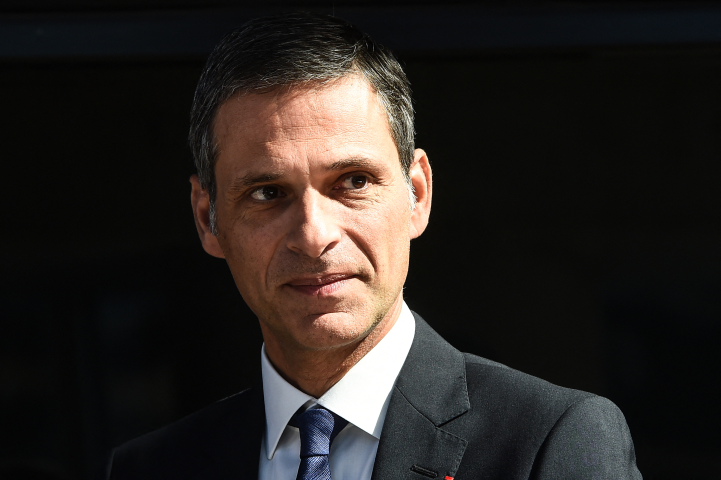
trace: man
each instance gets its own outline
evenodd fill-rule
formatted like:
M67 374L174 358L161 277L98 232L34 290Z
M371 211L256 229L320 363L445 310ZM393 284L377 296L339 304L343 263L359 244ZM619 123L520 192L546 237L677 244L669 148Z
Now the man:
M227 261L241 295L259 319L264 341L261 357L263 383L116 449L107 469L109 479L216 479L225 478L366 480L439 478L444 479L613 479L640 478L629 432L621 412L608 400L586 393L562 388L478 357L456 351L404 304L402 290L408 267L410 241L422 234L428 222L432 195L431 169L425 151L414 148L411 98L407 78L391 54L352 26L329 16L292 14L251 21L222 40L209 59L195 94L190 140L199 174L191 178L193 213L204 250Z

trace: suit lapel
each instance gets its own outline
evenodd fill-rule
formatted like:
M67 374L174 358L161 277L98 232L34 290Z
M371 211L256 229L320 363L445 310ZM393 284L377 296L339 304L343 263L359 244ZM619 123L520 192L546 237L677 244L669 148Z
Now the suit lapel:
M257 479L260 455L261 441L265 424L265 416L262 387L258 386L223 401L230 403L225 407L227 412L219 418L214 427L207 430L216 433L203 439L206 454L209 458L207 465L195 478L202 480L212 479L216 480L246 478Z
M466 440L444 430L442 426L468 411L470 407L465 374L465 364L462 354L447 343L424 322L415 312L416 328L413 343L392 393L382 432L371 480L437 478L454 477L462 459L467 444Z

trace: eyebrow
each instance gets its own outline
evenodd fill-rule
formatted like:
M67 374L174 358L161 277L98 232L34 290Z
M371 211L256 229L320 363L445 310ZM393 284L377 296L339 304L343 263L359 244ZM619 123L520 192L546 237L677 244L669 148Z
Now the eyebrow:
M282 173L263 173L259 174L249 173L248 174L235 178L232 182L229 188L232 191L236 191L241 190L261 184L270 183L278 180L284 176Z
M353 157L346 159L337 161L330 165L327 170L331 171L335 171L344 170L350 168L368 168L372 166L377 165L372 161L363 157Z

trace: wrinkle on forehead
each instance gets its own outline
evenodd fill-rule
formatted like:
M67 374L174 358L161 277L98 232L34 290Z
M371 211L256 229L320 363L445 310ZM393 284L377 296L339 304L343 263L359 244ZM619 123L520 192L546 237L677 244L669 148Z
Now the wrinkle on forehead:
M336 148L339 143L332 140L337 137L345 137L342 143L359 145L368 140L355 133L364 131L369 118L383 123L390 134L387 117L372 86L360 75L351 75L321 84L307 84L290 87L282 87L268 92L237 95L221 106L216 119L216 133L219 146L230 147L240 141L256 151L272 157L287 142L314 144L317 153L326 153L332 144ZM328 95L328 91L335 89L352 91L355 96L354 101L338 102L336 96ZM247 111L252 111L254 115L243 115ZM339 116L347 120L338 123ZM224 153L219 149L219 157Z
M362 76L354 74L320 84L316 83L280 87L267 92L240 94L231 98L220 107L215 124L218 140L234 136L237 132L264 131L267 138L258 138L259 141L272 142L292 139L321 128L323 137L346 134L352 132L353 128L347 125L343 130L332 118L337 114L344 115L349 118L359 118L358 113L375 110L387 124L387 116L377 97L375 90ZM324 94L327 90L355 84L363 85L364 89L358 89L366 98L365 102L351 102L343 103L333 102L329 96ZM247 109L253 109L258 113L254 116L242 115L238 108L234 108L233 102L241 103ZM271 128L259 129L259 121Z

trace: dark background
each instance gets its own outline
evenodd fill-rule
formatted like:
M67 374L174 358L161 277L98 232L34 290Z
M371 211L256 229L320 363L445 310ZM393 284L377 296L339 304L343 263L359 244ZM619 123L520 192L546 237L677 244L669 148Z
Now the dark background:
M412 244L412 262L405 292L407 303L456 346L559 384L605 395L622 407L634 436L640 471L650 479L717 479L720 417L715 390L721 310L721 165L721 2L586 3L441 2L272 2L139 0L89 1L15 0L0 6L0 127L2 186L0 385L0 479L85 479L91 476L110 447L169 422L258 381L261 338L257 321L238 295L225 263L204 254L197 239L189 203L191 159L186 143L189 105L206 54L225 31L260 13L303 8L333 13L353 21L397 52L412 82L417 110L417 144L428 152L435 172L435 197L429 230Z

